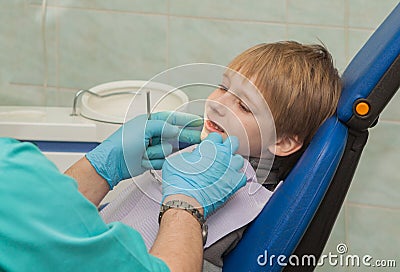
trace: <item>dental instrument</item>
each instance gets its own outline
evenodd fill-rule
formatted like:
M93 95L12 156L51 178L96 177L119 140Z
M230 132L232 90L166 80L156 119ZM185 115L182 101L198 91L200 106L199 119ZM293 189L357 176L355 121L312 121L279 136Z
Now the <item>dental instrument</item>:
M150 91L148 90L146 90L146 106L147 118L149 121L150 117L151 106L150 101Z

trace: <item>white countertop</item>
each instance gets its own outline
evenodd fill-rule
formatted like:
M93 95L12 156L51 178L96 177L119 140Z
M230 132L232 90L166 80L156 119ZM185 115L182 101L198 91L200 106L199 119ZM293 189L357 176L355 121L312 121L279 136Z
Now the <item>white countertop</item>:
M11 137L21 140L62 141L85 142L101 142L119 127L120 125L106 123L89 120L81 116L71 116L72 109L69 107L41 107L19 106L0 106L0 137Z

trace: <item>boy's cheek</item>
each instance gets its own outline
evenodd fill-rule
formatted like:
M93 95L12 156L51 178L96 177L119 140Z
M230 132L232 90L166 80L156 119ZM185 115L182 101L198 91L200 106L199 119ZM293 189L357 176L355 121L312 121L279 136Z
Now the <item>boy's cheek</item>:
M244 156L249 156L251 152L250 153L251 146L250 148L250 143L248 138L243 136L244 135L235 135L239 140L239 144L240 142L239 148L236 153ZM209 132L203 128L203 129L200 136L202 142L207 136L208 136ZM223 140L226 140L227 136L226 134L223 135ZM257 153L260 153L256 151L255 153L259 154ZM257 149L259 148L254 148Z

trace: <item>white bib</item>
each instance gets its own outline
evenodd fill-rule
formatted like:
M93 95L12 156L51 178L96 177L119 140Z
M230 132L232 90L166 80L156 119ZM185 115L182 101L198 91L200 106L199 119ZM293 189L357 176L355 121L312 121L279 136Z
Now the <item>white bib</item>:
M161 170L153 172L147 171L140 176L134 178L131 184L112 200L106 207L101 210L100 214L106 223L117 221L125 223L138 231L142 236L148 249L150 249L154 242L159 228L158 218L162 196L160 179L161 175ZM247 181L246 186L237 191L224 205L207 218L208 232L208 236L205 249L229 233L246 225L256 218L263 208L273 193L256 182L255 172L246 159L242 171L246 173Z

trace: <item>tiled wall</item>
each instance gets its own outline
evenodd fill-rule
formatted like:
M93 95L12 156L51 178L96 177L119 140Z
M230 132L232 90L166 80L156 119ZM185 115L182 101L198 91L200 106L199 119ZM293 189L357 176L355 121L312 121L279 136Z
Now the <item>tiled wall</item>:
M207 62L225 65L236 55L256 43L292 39L307 43L323 42L333 54L337 66L342 72L349 61L379 24L399 1L395 0L285 0L199 0L47 0L46 9L42 9L43 0L0 0L0 91L0 105L26 105L71 106L74 93L81 88L88 88L104 82L126 79L148 79L170 67L193 62ZM400 117L399 113L400 95L396 96L381 118L380 124L371 131L371 135L346 202L325 251L336 253L336 244L344 241L352 254L369 254L376 258L396 258L400 249L400 238L397 227L400 223L400 174L396 166L400 159ZM207 92L190 93L190 98L207 97ZM331 271L334 267L323 267L319 271ZM354 267L348 270L357 271Z

